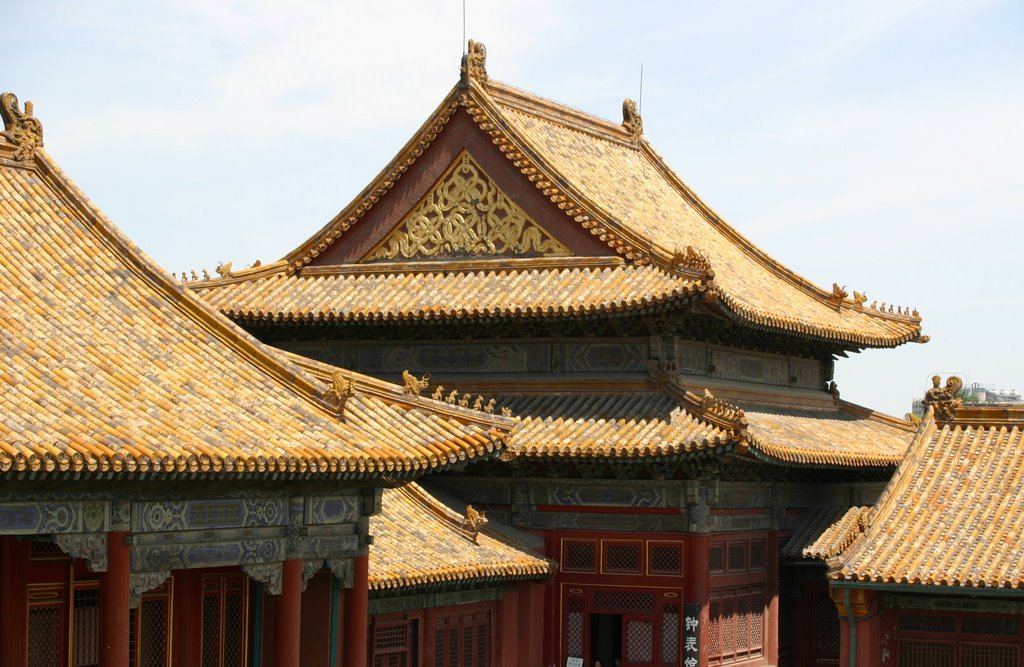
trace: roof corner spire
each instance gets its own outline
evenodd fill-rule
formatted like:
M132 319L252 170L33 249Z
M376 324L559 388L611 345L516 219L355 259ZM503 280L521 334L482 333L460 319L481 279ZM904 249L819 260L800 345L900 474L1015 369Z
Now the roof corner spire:
M475 80L479 83L485 83L488 79L486 68L486 48L484 44L470 39L468 42L467 52L463 55L460 70L460 84L465 87L469 85L470 80Z
M643 135L643 125L642 118L638 110L637 102L628 98L623 101L622 111L623 117L622 125L633 138L638 139Z
M25 102L24 111L20 110L17 96L10 92L4 92L0 97L0 115L3 119L4 127L3 135L14 147L14 159L21 161L30 159L37 148L43 145L42 130L41 122L33 116L33 104L29 101Z

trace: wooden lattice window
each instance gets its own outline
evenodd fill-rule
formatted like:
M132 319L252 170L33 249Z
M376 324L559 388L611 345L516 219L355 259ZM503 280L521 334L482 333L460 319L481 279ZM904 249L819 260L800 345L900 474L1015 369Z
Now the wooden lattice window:
M583 598L569 598L566 602L566 613L565 630L566 652L569 657L583 658L584 644L584 616L585 604Z
M708 651L710 664L720 664L725 661L744 659L759 656L762 650L764 630L764 592L762 587L741 587L713 591L709 602Z
M654 632L653 621L648 618L625 618L625 649L626 661L634 663L649 663L653 662L654 644Z
M372 667L408 667L413 664L411 659L416 641L415 620L401 620L374 622L372 634Z
M651 613L654 609L655 597L653 593L637 591L618 591L614 590L602 591L593 592L591 599L592 608L596 611L604 611L612 613L628 613L632 612Z
M442 617L435 619L435 666L440 667L490 667L491 643L491 611L483 610Z
M955 643L940 643L932 641L911 641L899 641L897 652L899 667L956 667L956 658Z
M897 667L943 666L958 667L1020 667L1024 648L1024 631L1019 617L993 614L981 615L918 611L907 611L899 614L896 625L896 645Z
M681 542L660 542L650 541L648 545L648 574L653 575L681 576L683 572L683 548Z
M172 609L172 581L170 577L166 582L142 596L138 607L130 612L130 646L129 663L130 667L167 667L170 663L170 621Z
M674 665L678 663L680 643L680 621L679 604L667 604L662 606L661 649L661 663Z
M29 554L29 560L33 562L48 561L56 561L69 560L70 557L62 551L56 543L37 540L30 541Z
M603 542L603 565L602 569L604 572L625 574L641 574L642 544L639 540L632 542Z
M597 543L593 540L588 541L576 540L563 540L561 567L562 571L573 572L586 572L591 573L596 571L596 557Z
M248 611L248 578L239 573L216 575L205 575L202 580L202 631L201 646L203 667L242 667L245 663L247 651Z
M98 582L75 583L72 593L71 654L71 667L92 667L98 665L100 660L100 594Z
M711 573L725 573L725 560L724 555L725 549L725 545L721 543L717 543L709 545L708 557L709 569Z
M65 584L44 584L36 585L30 584L28 588L27 615L27 630L26 661L27 667L52 667L65 663L66 657L63 648L66 644L64 640L66 593Z
M817 659L838 659L840 651L840 622L836 606L827 592L823 591L816 594L815 601L815 650Z

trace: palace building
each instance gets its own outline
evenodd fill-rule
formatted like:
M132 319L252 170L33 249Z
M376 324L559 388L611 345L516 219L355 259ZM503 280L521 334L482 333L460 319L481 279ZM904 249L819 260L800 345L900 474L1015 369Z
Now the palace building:
M881 305L838 286L822 290L772 258L723 220L680 179L648 143L634 102L624 102L622 122L610 122L490 79L483 44L470 42L459 81L394 159L337 216L279 261L187 284L200 298L260 339L309 367L327 363L388 381L430 373L430 386L422 394L453 408L480 409L512 419L506 453L426 476L423 488L457 506L468 503L535 544L556 568L539 604L539 638L518 630L536 654L529 664L645 667L715 665L836 664L843 639L841 618L830 594L824 555L846 545L821 534L851 510L873 505L918 431L915 425L842 400L833 378L833 360L855 351L927 342L916 309ZM453 656L440 633L425 631L417 597L402 603L372 598L371 647L401 633L407 642L393 665L486 666L469 648Z
M338 215L280 261L188 279L169 275L145 256L77 189L42 148L42 125L10 92L0 96L0 354L0 663L26 666L481 667L683 667L796 665L1013 667L1024 659L1020 437L1024 414L958 404L956 379L928 391L923 420L901 420L843 400L834 379L834 361L854 351L927 342L917 310L870 302L861 292L819 288L761 250L721 218L680 179L648 143L635 104L624 101L621 123L604 120L490 79L483 45L471 41L456 85L393 160Z

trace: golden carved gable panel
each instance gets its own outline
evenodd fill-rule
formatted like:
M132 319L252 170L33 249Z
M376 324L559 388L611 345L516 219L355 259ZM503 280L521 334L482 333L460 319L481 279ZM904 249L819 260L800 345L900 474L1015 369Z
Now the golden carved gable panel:
M571 252L532 219L493 182L468 152L463 151L426 196L366 258L370 260L388 260L402 258L427 258L499 255L568 256Z

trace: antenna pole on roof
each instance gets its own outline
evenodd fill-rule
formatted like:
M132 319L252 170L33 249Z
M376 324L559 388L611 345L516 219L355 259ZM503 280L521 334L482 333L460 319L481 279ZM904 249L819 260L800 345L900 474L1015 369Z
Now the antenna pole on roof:
M642 105L643 83L643 64L641 61L640 70L639 95L638 98L638 113L642 115Z
M462 51L463 55L466 55L467 42L466 33L466 0L463 0L462 5L463 30L462 41Z

